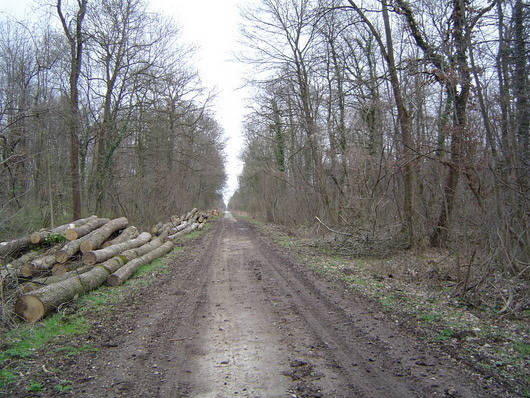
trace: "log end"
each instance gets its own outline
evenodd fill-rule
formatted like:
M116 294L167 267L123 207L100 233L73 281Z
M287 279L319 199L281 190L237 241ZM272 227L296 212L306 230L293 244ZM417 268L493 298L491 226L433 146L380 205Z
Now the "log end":
M68 259L68 255L65 251L61 250L60 250L55 254L55 258L57 262L61 263L65 263Z
M93 251L88 251L90 252L85 252L82 257L82 263L86 265L92 265L96 263L97 261L96 255L95 255Z
M74 229L70 229L65 232L65 236L67 240L72 241L78 239L78 233Z
M20 270L21 275L24 277L31 277L34 275L35 271L35 270L34 266L30 263L23 265Z
M38 233L39 232L35 232L30 235L30 239L32 244L39 244L43 239L42 234Z
M86 253L95 249L93 246L92 242L88 241L90 240L86 240L81 244L80 249L80 250L82 253Z
M118 275L114 274L110 274L112 275L109 275L106 282L107 284L108 285L113 287L118 286L121 284L121 280Z
M40 299L35 296L31 295L23 295L18 298L15 305L15 313L22 318L28 322L35 322L41 319L45 314L45 309L44 305Z
M69 271L67 266L64 264L57 264L53 266L52 271L52 275L56 275L56 276L65 274L65 273Z

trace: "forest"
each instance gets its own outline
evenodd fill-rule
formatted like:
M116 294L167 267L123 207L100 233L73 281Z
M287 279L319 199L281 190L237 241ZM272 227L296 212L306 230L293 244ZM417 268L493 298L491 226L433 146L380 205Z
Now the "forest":
M251 82L257 93L244 125L246 144L242 157L244 162L239 189L229 205L266 220L292 226L310 226L313 233L333 231L351 255L383 255L401 250L440 248L458 257L466 289L493 291L501 306L522 310L530 304L527 281L530 276L529 185L529 68L529 5L521 0L424 0L412 2L405 0L262 0L259 7L244 9L245 23L242 32L248 50L240 56L257 70ZM474 274L473 284L465 275Z
M353 255L384 255L403 250L443 249L457 258L459 279L465 281L464 289L494 290L495 302L516 312L526 309L530 301L527 285L530 276L529 187L529 82L529 5L521 0L261 0L242 5L241 41L246 49L235 55L253 71L247 83L252 89L243 126L245 145L241 158L244 163L237 190L228 205L252 216L315 234L332 232ZM211 108L214 94L203 87L193 64L194 46L182 42L176 22L152 11L144 0L57 1L35 10L39 18L23 22L2 14L0 29L0 239L7 239L93 214L103 217L125 216L140 228L152 226L160 217L194 208L223 208L222 194L226 179L224 134Z
M204 88L192 62L195 52L193 46L182 41L175 21L151 11L144 0L90 1L59 1L50 3L44 2L24 21L0 13L0 239L8 240L41 228L50 228L92 214L102 217L126 216L139 227L146 228L170 214L186 211L195 206L205 208L220 207L225 180L223 132L210 107L214 94Z

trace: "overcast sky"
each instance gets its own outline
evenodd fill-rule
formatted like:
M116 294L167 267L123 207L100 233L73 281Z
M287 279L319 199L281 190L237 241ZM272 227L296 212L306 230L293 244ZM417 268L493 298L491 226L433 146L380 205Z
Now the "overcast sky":
M166 15L171 15L181 28L182 36L185 42L191 42L198 46L196 64L204 84L209 89L217 89L218 95L213 107L218 121L222 126L228 139L228 143L226 152L228 157L227 169L229 177L225 200L229 198L236 188L237 184L237 175L241 170L242 166L237 157L242 147L241 124L244 111L243 99L245 95L243 90L239 89L243 83L242 75L244 70L244 66L234 61L233 54L237 49L238 33L238 27L240 19L238 6L251 0L203 0L199 1L185 0L147 0L154 11L159 11ZM20 18L29 14L33 0L0 0L0 11L9 12Z

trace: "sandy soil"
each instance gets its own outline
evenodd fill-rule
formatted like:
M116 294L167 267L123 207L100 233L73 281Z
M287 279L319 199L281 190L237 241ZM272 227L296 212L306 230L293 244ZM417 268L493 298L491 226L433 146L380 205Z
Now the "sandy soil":
M502 397L508 395L443 354L431 351L412 335L390 320L375 305L324 279L288 258L283 249L275 246L250 225L229 215L221 219L183 255L175 258L170 274L138 295L118 312L103 316L91 331L90 342L100 351L83 353L73 359L63 377L71 380L76 397L398 397Z

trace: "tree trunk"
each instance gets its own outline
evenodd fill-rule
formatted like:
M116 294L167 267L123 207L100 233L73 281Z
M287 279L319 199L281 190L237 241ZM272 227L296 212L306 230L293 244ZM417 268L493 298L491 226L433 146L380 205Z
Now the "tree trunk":
M198 210L197 208L193 208L183 219L183 221L188 221L192 219L194 217Z
M145 254L140 257L129 262L112 274L108 276L107 280L107 284L111 286L116 286L121 285L125 281L131 277L137 270L140 266L147 264L156 259L162 256L172 250L174 246L173 242L169 241L159 247Z
M83 266L70 271L65 273L51 276L42 278L33 278L32 282L48 285L55 283L57 283L75 276L79 275L88 271L94 267L88 266Z
M154 239L138 248L132 249L127 250L121 253L121 256L125 257L128 261L131 259L142 256L147 253L159 247L163 244L163 239L159 237Z
M107 218L97 218L81 226L69 229L65 232L65 236L69 241L73 241L80 238L97 229L101 227L111 220Z
M452 17L454 25L452 35L456 49L455 53L454 66L458 73L458 81L449 81L448 86L448 92L454 99L454 109L451 148L451 162L444 190L444 201L438 222L431 237L431 244L435 247L444 247L448 244L450 222L456 200L456 191L462 170L464 153L464 142L468 127L467 108L471 87L471 74L468 63L467 56L469 46L466 38L468 26L467 24L465 2L455 1Z
M54 264L57 262L55 254L50 254L43 257L36 259L25 265L21 268L21 272L22 276L27 277L33 276L43 272L51 270Z
M85 240L81 243L80 250L84 253L95 250L107 239L116 231L126 228L128 225L128 221L126 217L122 217L113 220L107 223L100 228L95 231L89 238Z
M65 234L68 230L76 228L96 219L98 218L94 214L92 217L77 220L72 223L63 225L49 231L41 231L30 234L31 244L38 244L42 242L46 237L50 235Z
M26 237L19 238L11 241L3 242L0 243L0 256L3 256L12 254L23 248L27 247L31 242L30 238L26 236Z
M70 91L70 114L68 119L70 143L70 169L72 193L73 216L73 220L81 218L81 189L79 163L79 93L78 84L81 73L82 61L85 39L82 26L86 12L87 0L82 0L78 1L79 8L74 20L67 21L63 12L61 0L57 0L56 8L62 25L70 47L70 77L69 75Z
M409 246L413 246L416 242L415 235L414 215L415 203L415 186L414 149L414 142L412 136L410 118L406 109L405 102L403 96L395 62L391 29L388 12L388 6L386 0L383 0L382 7L387 45L387 62L390 74L391 84L396 104L403 145L404 194L404 203L403 205L405 217L403 228L406 235Z
M71 257L78 252L82 243L89 238L99 230L94 230L88 234L76 240L66 243L61 250L58 251L55 255L56 261L60 263L64 263Z
M61 305L71 300L76 296L91 291L104 283L108 276L119 269L127 259L118 256L94 267L89 271L69 278L60 282L45 286L34 291L30 294L23 295L18 298L15 304L15 313L28 322L35 322L39 320L47 314L57 308Z
M86 252L83 256L82 260L84 264L91 265L102 262L126 250L138 247L143 245L149 242L151 238L151 234L147 232L144 232L137 237L137 238L121 243L110 246L99 250Z
M3 286L5 281L12 280L16 281L19 276L23 276L22 272L22 268L29 262L42 255L38 252L32 251L13 261L9 263L4 265L0 270L0 288Z
M41 288L45 286L60 282L73 277L77 276L86 272L92 270L93 267L89 266L84 266L74 270L58 275L53 275L48 277L38 278L34 278L31 282L25 283L19 286L16 293L22 294L26 294Z
M52 272L52 276L59 276L69 272L71 272L81 268L85 265L80 261L76 261L74 262L69 262L62 264L63 263L58 263L53 266L51 270Z
M181 236L186 235L198 228L199 224L200 223L194 223L190 225L188 225L183 229L179 231L172 235L167 236L164 241L173 241L177 238Z
M125 228L121 234L113 240L109 240L103 243L102 246L104 248L113 245L121 243L126 242L139 236L139 232L137 228L134 226L130 226L126 228Z

